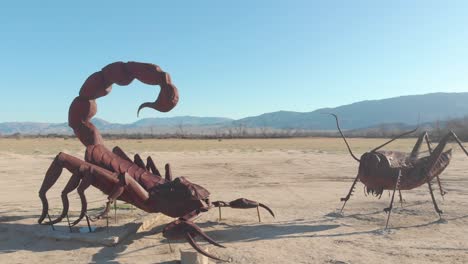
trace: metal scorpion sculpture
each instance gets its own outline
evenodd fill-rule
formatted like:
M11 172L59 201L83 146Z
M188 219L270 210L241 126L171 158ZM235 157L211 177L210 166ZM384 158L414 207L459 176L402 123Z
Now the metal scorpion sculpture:
M86 146L84 160L75 157L62 152L57 155L47 171L39 192L43 207L41 217L37 220L41 224L52 225L61 221L64 217L68 218L69 202L67 195L76 189L81 201L81 209L79 217L69 225L73 226L80 222L87 214L87 203L84 191L89 187L94 186L109 196L104 211L89 219L94 220L105 217L108 213L111 205L117 200L125 201L149 213L160 213L178 219L168 224L163 230L163 236L168 239L185 239L200 253L216 260L223 260L204 251L194 240L194 236L200 236L210 243L217 246L222 247L202 231L193 221L196 216L214 207L219 207L221 215L221 207L227 207L245 209L263 207L274 217L272 210L264 204L241 198L228 203L221 201L209 202L209 192L204 188L189 181L183 177L173 179L169 163L165 165L165 178L160 174L151 157L148 157L146 166L137 153L133 161L117 146L111 151L104 146L103 139L98 130L91 122L91 118L97 113L96 99L111 93L112 84L128 85L135 79L150 85L159 85L161 89L158 97L155 102L143 103L138 109L137 115L140 110L147 107L166 113L176 106L179 98L177 89L172 83L169 74L163 71L157 66L152 64L135 62L116 62L106 66L100 71L96 72L89 76L82 86L78 96L73 101L69 110L69 125L73 130L78 139ZM63 206L62 212L58 218L51 220L48 210L48 202L45 194L56 182L65 167L72 174L61 195ZM43 222L46 217L50 218L48 222Z
M370 193L380 198L384 190L393 190L390 205L383 210L388 214L385 228L388 227L391 211L393 207L394 197L397 189L399 192L400 202L402 202L401 190L410 190L427 183L435 211L441 216L442 212L437 205L434 195L431 182L435 177L439 185L440 192L442 197L446 194L441 185L439 176L448 166L452 156L452 149L444 151L449 139L453 138L468 157L468 153L454 132L450 131L445 136L441 138L435 149L432 148L427 131L423 132L419 137L411 153L409 154L397 151L390 151L378 150L397 139L415 132L418 128L403 133L395 137L383 144L363 154L359 160L353 153L347 141L340 128L337 115L331 114L336 120L337 127L347 147L350 154L359 164L358 173L347 195L340 200L344 202L340 212L342 212L347 202L350 198L355 188L356 182L361 181L365 186L365 192ZM424 140L427 144L429 155L421 158L417 157Z

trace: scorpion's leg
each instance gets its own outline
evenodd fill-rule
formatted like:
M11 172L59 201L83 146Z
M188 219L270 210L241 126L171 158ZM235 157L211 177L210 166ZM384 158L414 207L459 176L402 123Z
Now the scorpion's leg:
M139 155L140 154L135 154L134 161L137 165L158 176L162 176L161 175L155 164L153 160L150 155L147 158L147 164L145 165L143 160L142 159ZM167 168L166 166L166 170L167 172ZM170 171L170 168L169 169ZM171 179L172 181L172 178Z
M138 165L140 167L147 170L154 174L158 176L162 176L161 175L150 156L147 157L147 162L146 166L143 160L139 154L135 154L134 157L134 163ZM167 168L166 166L166 170L167 172ZM166 179L167 181L167 176ZM171 179L172 181L172 178Z
M401 171L400 169L397 180L394 187L393 193L391 199L390 206L384 209L385 212L389 214L388 215L386 223L385 229L387 229L391 213L393 206L394 198L396 190L399 189L400 182L401 178Z
M69 225L73 226L79 223L85 215L87 210L87 201L84 192L89 186L91 186L95 179L95 175L92 173L92 169L88 166L82 165L79 170L80 172L83 176L82 180L77 189L77 192L79 195L81 203L81 209L79 217L73 222Z
M154 162L152 158L150 157L152 156L148 156L147 158L147 162L146 169L156 175L161 176L161 175Z
M38 222L40 225L48 214L48 202L46 197L46 193L56 182L60 176L64 167L75 175L81 165L86 162L67 154L60 152L56 157L52 163L47 171L39 192L39 196L42 202L43 208L41 215L38 220ZM70 180L66 188L65 192L72 188L76 185L77 177L79 176L72 176L73 180ZM64 203L63 196L62 196L62 200Z
M149 171L156 175L161 176L161 175L154 163L153 159L149 156L147 158L147 162L146 166L145 166L143 161L140 156L137 153L134 157L134 163L143 168L144 168ZM120 147L116 146L113 150L113 153L131 162L132 162L131 160L126 154Z
M165 179L168 181L172 181L172 173L171 168L169 163L168 162L165 166Z
M349 191L349 192L346 197L342 198L341 197L341 201L344 201L344 203L340 211L341 214L347 202L350 198L351 197L353 192L355 188L355 186L359 178L359 174L358 174L355 179Z
M146 169L146 166L143 161L139 154L135 154L134 157L134 163L140 167L141 168Z
M124 180L119 179L118 174L112 172L102 168L92 165L84 165L80 167L80 171L83 176L83 178L80 184L77 189L79 195L81 200L82 207L79 218L70 225L75 225L86 215L87 205L86 198L83 192L98 179L101 181L114 184L114 186L123 184L121 182L128 187L128 192L129 199L137 204L142 205L148 200L149 196L148 192L139 184L131 177L126 174L122 176L124 176ZM120 196L122 188L117 187L112 190L110 195L110 199Z
M266 209L274 218L275 216L272 210L267 206L261 203L243 198L240 198L230 202L219 201L211 202L214 206L219 208L219 218L221 221L221 207L229 207L237 209L245 209L256 208L257 210L259 222L261 222L261 220L259 211L259 207Z
M126 183L126 176L127 178L129 177L124 174L120 174L116 177L118 177L119 183L114 186L108 197L108 200L103 211L97 215L93 217L91 217L91 220L94 221L102 218L107 216L110 210L110 206L115 203L117 199L121 196L125 189Z
M132 162L131 160L121 148L117 146L115 146L112 151L113 153L126 160Z
M78 171L74 173L73 174L62 192L61 196L63 207L62 213L61 214L58 218L54 220L49 222L45 222L44 224L48 224L52 225L57 223L61 221L63 218L67 216L69 208L69 205L68 194L77 188L81 180L81 175Z

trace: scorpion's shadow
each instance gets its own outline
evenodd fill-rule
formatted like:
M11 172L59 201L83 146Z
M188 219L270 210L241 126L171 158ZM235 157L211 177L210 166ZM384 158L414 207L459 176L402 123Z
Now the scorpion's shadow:
M148 231L134 234L129 236L114 247L104 247L100 245L89 244L84 242L71 241L52 243L37 243L42 239L30 236L39 228L46 228L35 224L17 222L28 219L37 219L38 215L6 216L5 215L0 218L0 255L23 250L34 252L61 251L77 250L84 247L93 248L100 248L98 252L93 255L91 261L95 263L118 263L117 257L127 259L132 257L136 253L149 249L155 249L154 253L149 254L154 256L170 253L167 241L159 236L155 237L155 235L160 233L167 223L159 225ZM260 240L279 239L285 238L304 237L313 233L324 231L339 227L339 225L329 225L316 221L298 221L294 221L277 222L269 224L232 225L221 222L208 221L204 222L196 222L200 227L205 230L207 234L219 242L223 243L236 242L248 242ZM131 244L142 239L150 239L155 241L155 243L147 243L150 245L131 250L127 250ZM162 262L167 264L179 262L175 261ZM184 241L174 241L174 243L187 243ZM209 230L215 228L217 230Z
M222 223L209 221L198 224L202 229L210 227L221 226L222 229L206 231L209 236L215 238L220 242L249 242L261 240L267 240L289 238L309 237L313 233L334 229L339 227L341 225L333 224L316 224L322 221L312 221L300 222L294 221L274 222L270 224L232 225L221 222Z
M207 230L206 233L218 242L222 243L235 242L250 242L260 240L264 240L290 238L307 237L312 233L324 231L340 227L337 225L314 224L314 222L307 222L300 224L293 222L283 222L268 224L242 225L232 225L220 222L207 221L196 224L203 229L208 229L218 227L222 228L218 230ZM162 247L166 247L167 251L159 254L169 254L169 244L163 238L162 243L156 245L152 245L128 252L124 252L129 245L140 239L156 239L161 241L161 238L151 238L150 236L160 233L166 224L162 224L149 231L135 234L120 243L115 247L107 247L103 248L91 258L97 263L103 260L109 261L118 257L124 257L149 248ZM172 244L179 243L187 243L184 241L171 241ZM177 261L171 261L167 262L162 262L167 264L172 263L180 263Z
M7 258L8 253L13 253L21 250L33 252L38 252L61 251L65 252L87 248L103 248L93 255L91 263L119 263L116 258L134 241L153 234L159 233L165 225L155 228L149 232L135 234L129 237L131 239L125 239L113 247L107 247L102 245L92 244L86 242L70 240L66 241L58 240L56 241L52 238L37 237L36 233L42 233L38 229L50 228L50 232L65 232L63 231L55 231L50 227L42 226L38 224L24 223L16 222L29 219L37 219L39 215L25 215L17 216L14 215L10 216L0 216L0 259ZM167 264L175 264L180 262L175 261L157 262ZM152 248L168 245L161 244L148 246ZM40 243L45 239L50 241L50 243ZM136 251L142 250L146 248L141 248ZM161 239L157 238L158 242Z
M0 217L0 255L15 252L21 250L36 252L45 252L53 250L61 251L61 250L65 251L78 249L89 246L87 243L84 247L82 242L67 241L67 243L60 242L54 243L39 243L43 238L35 236L36 231L40 228L46 228L37 224L11 222L13 221L39 217L36 215L29 215L27 216L4 216Z

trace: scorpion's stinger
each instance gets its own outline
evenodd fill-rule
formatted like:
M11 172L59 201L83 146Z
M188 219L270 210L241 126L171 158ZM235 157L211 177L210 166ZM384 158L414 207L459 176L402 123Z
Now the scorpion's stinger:
M173 109L176 105L178 103L179 97L177 88L173 85L169 83L164 83L166 84L160 84L161 88L161 90L157 99L155 102L147 102L140 105L137 111L137 117L139 116L139 112L144 108L151 108L157 110L161 112L167 112ZM167 79L163 80L167 82Z
M137 117L139 117L139 112L144 108L152 108L151 105L152 107L153 103L147 102L148 103L144 103L140 105L137 111Z

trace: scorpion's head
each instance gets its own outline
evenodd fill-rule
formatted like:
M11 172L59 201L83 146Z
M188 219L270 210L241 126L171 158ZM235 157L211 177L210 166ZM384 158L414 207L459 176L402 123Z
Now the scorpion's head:
M204 188L196 184L189 182L185 177L180 177L173 180L157 186L151 192L150 198L154 203L158 211L166 215L173 217L181 217L195 210L207 207L209 202L208 200L209 192Z

